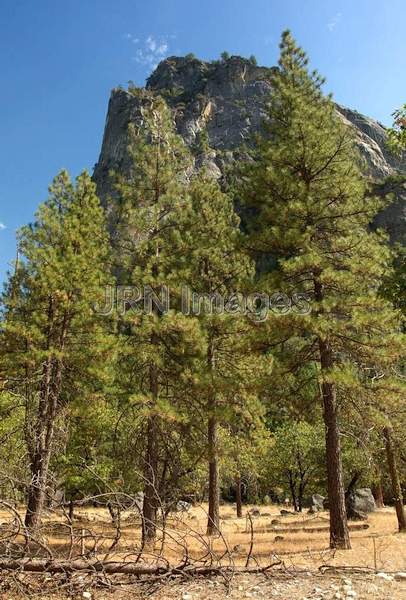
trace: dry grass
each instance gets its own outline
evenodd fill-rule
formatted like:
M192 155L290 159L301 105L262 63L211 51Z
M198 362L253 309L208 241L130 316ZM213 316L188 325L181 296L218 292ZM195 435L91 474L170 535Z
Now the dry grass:
M236 519L234 507L227 505L221 507L221 534L213 538L206 537L207 505L193 506L189 512L172 515L167 521L164 537L161 532L154 547L148 547L143 560L154 560L160 553L168 563L179 564L186 552L193 561L205 560L210 553L224 565L245 566L252 542L251 566L264 566L279 559L283 564L264 575L233 575L229 578L170 578L156 585L129 580L125 585L117 585L114 577L107 588L99 585L96 580L79 574L65 581L61 589L61 579L55 580L49 576L18 575L3 587L0 580L0 588L7 590L1 597L11 600L29 597L51 600L82 597L83 589L91 590L91 598L99 600L109 599L132 600L148 597L160 600L189 598L193 600L241 600L245 598L276 598L280 600L332 600L348 597L340 592L350 583L356 595L356 600L403 600L406 596L406 582L382 580L371 572L340 571L340 567L359 567L388 572L406 571L406 536L398 534L396 516L392 508L381 509L370 515L365 529L364 523L351 523L352 550L332 552L329 548L328 513L281 516L277 506L260 507L261 517L252 517L253 530L246 513L253 507L246 506L244 518ZM75 510L74 529L75 537L70 556L79 555L83 549L95 557L104 558L115 539L116 544L109 554L109 560L133 560L140 548L141 532L139 516L128 511L122 514L119 536L106 509L85 507ZM52 550L54 557L68 556L70 542L66 517L58 510L45 517L40 539ZM0 524L10 520L10 514L0 510ZM323 564L333 568L323 574L319 569Z
M245 517L238 519L235 515L235 509L228 505L221 507L221 535L208 539L205 533L207 517L207 505L193 506L189 512L172 515L167 521L164 539L161 531L154 548L149 548L150 553L161 553L170 563L176 563L184 557L186 547L189 556L195 560L201 560L210 551L227 564L231 561L237 565L244 566L253 538L251 566L257 564L264 566L278 557L288 566L315 570L323 564L360 566L378 570L393 571L406 570L406 536L397 533L396 515L392 508L381 509L369 516L367 526L363 523L350 523L352 551L329 551L329 532L328 513L281 516L277 506L261 507L261 517L252 517L253 533L247 516L250 506L245 507ZM101 508L82 508L75 511L75 542L72 555L79 554L81 545L98 556L107 551L116 536L108 511ZM122 513L120 537L110 558L130 560L140 546L141 534L139 517L133 513ZM65 556L68 543L68 532L63 515L52 513L45 518L42 534L55 556ZM0 522L11 516L0 512Z

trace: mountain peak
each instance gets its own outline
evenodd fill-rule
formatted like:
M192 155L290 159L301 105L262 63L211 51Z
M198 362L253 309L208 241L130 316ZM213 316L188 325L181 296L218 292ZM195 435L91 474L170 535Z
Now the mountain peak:
M197 58L193 55L169 57L160 62L147 81L146 90L131 88L127 91L116 89L112 91L100 157L95 169L94 176L101 200L107 206L114 194L109 174L112 168L125 174L129 167L127 130L130 123L141 119L141 109L146 96L158 94L163 97L172 110L178 132L195 155L195 169L205 168L213 177L224 180L229 166L235 160L244 156L243 146L251 143L255 136L260 130L267 113L266 108L267 101L272 91L272 75L277 67L258 66L254 60L236 56L225 56L219 60L208 62ZM366 175L378 181L399 172L406 173L406 163L398 160L386 149L386 130L381 124L355 111L336 104L338 116L355 130L357 146L366 163ZM378 216L377 223L387 229L392 239L401 241L406 239L406 220L405 191L401 191L396 201Z

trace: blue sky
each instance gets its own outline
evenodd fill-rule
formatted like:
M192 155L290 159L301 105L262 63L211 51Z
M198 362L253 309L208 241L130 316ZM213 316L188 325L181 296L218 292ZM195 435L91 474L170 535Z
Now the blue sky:
M312 65L327 77L327 89L334 92L335 100L389 124L391 112L406 101L405 73L406 69L405 0L192 0L0 0L0 74L2 81L0 99L0 281L15 253L15 229L32 219L37 205L46 198L49 181L62 168L67 168L75 176L84 168L92 170L99 154L110 89L131 79L141 86L154 65L167 55L181 55L191 52L204 59L217 58L223 50L245 56L255 54L260 64L272 65L277 61L280 32L288 27L310 56Z

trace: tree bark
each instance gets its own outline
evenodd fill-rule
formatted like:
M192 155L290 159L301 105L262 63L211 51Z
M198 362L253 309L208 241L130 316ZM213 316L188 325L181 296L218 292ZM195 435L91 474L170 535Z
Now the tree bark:
M330 509L330 548L351 549L350 543L345 502L345 494L343 482L341 455L340 433L339 430L336 406L335 390L332 383L323 382L322 387L323 400L326 443L326 464L327 472L328 494Z
M219 484L219 474L217 450L218 440L218 428L217 421L215 416L210 416L208 420L208 441L209 463L209 503L208 512L207 535L213 535L219 531L219 497L220 493Z
M291 471L288 472L289 485L291 496L293 507L295 512L298 512L298 506L296 492L296 487L295 489L296 484L293 478Z
M148 417L147 428L147 444L145 456L144 479L144 492L142 516L143 516L142 531L142 539L143 543L148 543L154 541L156 537L157 511L159 499L157 489L158 475L158 435L157 418L154 414ZM150 366L150 389L153 403L156 403L158 396L158 373L155 365Z
M34 530L40 525L42 513L45 504L46 496L46 489L50 457L52 448L48 448L43 451L38 451L33 458L30 466L31 474L31 479L27 495L27 508L25 516L25 526L30 529Z
M240 472L237 472L235 476L236 494L236 509L237 517L240 518L242 517L242 491L241 476Z
M25 523L26 527L33 529L39 526L46 498L46 489L54 435L55 420L58 414L63 377L63 364L62 359L53 357L50 352L44 365L41 381L40 397L36 422L31 435L31 439L27 439L27 444L30 456L30 463L31 479L27 496L27 509L25 517ZM46 350L49 352L53 348L62 354L65 348L65 343L70 321L69 312L65 309L59 331L54 332L54 309L52 296L50 296L47 317L48 321L47 342Z
M219 514L219 502L220 494L219 477L218 454L218 426L216 414L216 401L214 389L210 389L207 408L208 416L208 430L207 428L208 442L209 474L209 499L207 533L208 537L218 532L220 523ZM208 365L209 371L213 371L214 367L214 355L212 342L210 342L208 353Z
M38 411L39 413L35 429L32 454L30 463L31 479L28 489L27 500L27 509L25 517L25 523L26 527L33 529L39 526L43 509L46 501L46 489L48 481L49 466L51 457L54 434L55 421L58 413L58 401L60 393L62 374L62 364L58 360L54 369L52 363L44 376L46 389L43 390Z
M189 578L198 576L217 575L228 573L263 573L275 566L279 566L282 561L276 561L265 566L249 567L210 565L192 565L184 560L181 564L172 566L169 564L163 565L156 561L152 564L145 564L135 561L106 561L94 559L88 560L81 559L63 560L35 559L23 558L21 559L0 559L0 571L14 571L40 573L75 573L79 571L85 571L88 575L94 573L103 573L112 574L116 573L139 576L143 575L150 576L167 576L172 574L177 576L184 571Z
M403 497L397 465L396 451L393 439L393 430L389 427L385 427L383 431L385 442L386 452L389 472L391 481L393 497L394 499L399 531L406 531L406 519L403 502Z
M345 502L345 493L343 481L341 449L336 390L334 383L327 381L326 377L334 365L333 353L328 339L319 338L318 342L321 372L323 379L321 390L323 405L323 413L325 428L326 456L327 485L330 510L330 547L340 549L351 549ZM323 287L317 275L314 279L314 292L316 301L321 302L324 298Z

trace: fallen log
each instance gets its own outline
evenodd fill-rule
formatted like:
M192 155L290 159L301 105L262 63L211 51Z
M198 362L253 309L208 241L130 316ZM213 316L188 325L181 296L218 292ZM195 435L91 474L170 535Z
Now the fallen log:
M128 562L90 560L88 561L83 559L61 560L37 559L24 558L22 559L6 559L0 560L0 571L16 571L38 573L49 573L53 574L64 573L73 573L82 571L111 574L123 574L139 576L147 575L151 576L162 575L178 575L183 573L189 575L201 576L219 574L232 570L233 572L244 573L260 573L268 570L275 566L281 565L281 561L277 561L264 567L242 568L231 566L198 566L191 564L183 564L176 566L161 566L157 564L145 565L141 565L136 562Z

